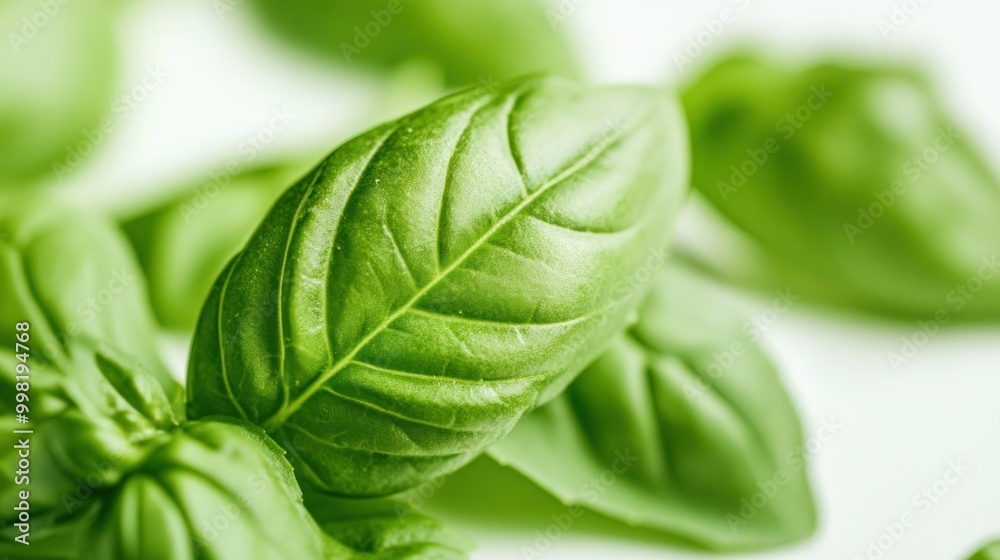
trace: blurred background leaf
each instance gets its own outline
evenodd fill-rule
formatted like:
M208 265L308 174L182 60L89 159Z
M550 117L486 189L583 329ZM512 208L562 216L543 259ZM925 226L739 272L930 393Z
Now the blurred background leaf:
M1000 244L1000 184L973 146L946 115L926 79L913 69L872 63L821 62L802 68L761 56L740 54L722 61L688 86L682 95L691 125L694 185L715 211L738 228L746 250L741 260L707 250L702 258L728 275L771 287L788 287L815 301L901 317L933 318L940 309L964 319L995 320L1000 318L1000 282L993 281Z
M230 258L236 254L282 192L310 167L297 162L262 166L233 174L224 169L212 173L204 182L176 190L183 194L122 219L122 226L137 255L148 280L152 307L160 324L172 330L188 331L193 329L204 302L214 281Z
M93 0L86 2L39 2L32 0L8 0L0 4L0 14L6 46L0 49L0 189L24 186L51 179L69 172L96 147L86 136L86 132L98 128L102 117L112 109L112 93L116 65L114 21L122 0Z
M264 23L288 41L338 63L388 70L407 60L424 59L439 65L449 86L481 83L487 87L502 80L529 73L546 73L573 77L579 71L568 44L541 4L535 0L348 0L252 0Z
M114 345L139 359L159 382L173 403L179 406L183 401L183 389L170 375L159 354L156 325L149 307L145 280L124 237L111 221L98 214L72 211L44 198L29 197L35 202L20 202L0 212L0 323L10 325L23 321L30 321L33 346L32 360L37 363L53 362L58 367L68 368L73 340L85 340Z

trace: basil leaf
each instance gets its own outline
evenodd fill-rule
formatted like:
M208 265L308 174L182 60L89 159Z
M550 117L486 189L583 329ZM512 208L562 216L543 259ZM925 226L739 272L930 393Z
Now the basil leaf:
M122 226L135 250L149 283L149 296L156 316L161 325L174 330L193 330L203 301L207 298L214 281L227 263L246 242L255 227L284 190L306 168L297 164L263 166L233 175L228 170L215 172L205 182L183 190L186 194L125 218Z
M249 242L220 276L205 306L194 338L189 366L188 413L193 418L214 414L242 417L266 428L291 454L299 474L325 490L343 495L379 495L398 491L457 468L508 431L523 413L557 395L621 328L650 275L640 273L659 250L687 184L683 121L668 96L657 91L631 88L588 89L556 79L531 79L461 93L348 141L282 197Z
M529 73L548 73L571 77L578 73L571 48L537 0L481 0L474 2L455 0L388 1L256 0L255 4L264 22L285 39L337 62L377 68L393 67L408 60L424 59L440 64L449 85L462 85L493 82Z
M14 417L15 370L20 361L11 350L0 349L0 427L33 429L31 502L32 512L31 558L192 558L197 557L296 558L322 558L335 546L302 508L301 495L283 451L256 427L235 425L231 419L177 425L168 397L143 361L132 357L115 345L123 340L139 346L144 328L150 333L148 313L142 305L141 274L129 279L135 268L115 231L104 220L56 211L37 211L36 205L26 205L36 210L19 219L5 218L0 241L0 295L6 320L29 320L31 356L31 425L20 425ZM114 301L103 301L98 291L94 321L87 321L71 296L103 283L104 270L120 270L121 285L111 289ZM389 545L408 533L415 541L428 523L395 528L383 520L374 520L369 533L394 552L401 549ZM16 505L22 487L12 478L0 479L0 499ZM0 464L14 473L20 458L16 448L0 453ZM3 542L14 542L16 516L4 513ZM349 532L358 540L366 533L365 523L358 519ZM135 307L126 309L114 298L121 298ZM61 280L74 278L71 287Z
M137 445L174 423L174 406L183 393L159 360L141 276L124 241L113 226L99 218L27 203L4 206L0 232L0 324L27 323L25 347L0 349L0 393L5 397L0 407L0 425L33 429L32 464L32 519L34 528L59 533L84 511L93 507L92 494L116 483L138 459ZM28 368L30 396L27 426L17 421L14 396L19 368ZM12 477L0 479L0 495L11 502L23 487ZM0 453L0 460L14 472L19 458L16 448ZM7 530L13 530L12 510L3 516Z
M100 0L79 4L68 2L41 5L34 0L8 0L0 4L0 27L6 46L0 50L0 190L32 184L46 178L55 179L73 170L82 158L96 147L91 139L102 133L100 119L111 109L115 72L113 20L120 4L119 0Z
M747 267L736 264L748 258L719 258L717 265L728 273L758 283L792 290L820 302L903 317L930 318L943 311L962 319L995 319L1000 308L1000 283L990 280L998 272L1000 182L962 133L955 129L924 78L909 69L825 63L799 70L757 57L736 57L723 61L687 88L682 97L691 123L693 151L693 183L716 210L743 233L741 251L757 255Z
M453 531L438 520L396 501L383 499L349 499L337 498L315 492L305 492L305 505L324 532L327 540L326 553L328 558L348 558L360 560L414 560L432 558L436 560L465 560L474 545L465 537Z
M127 426L100 410L84 413L75 404L89 402L66 394L76 391L61 374L41 366L32 373L39 382L32 385L32 426L31 544L27 554L9 544L18 534L15 517L5 514L0 551L26 558L94 558L89 552L100 546L97 558L148 558L227 557L245 551L218 537L231 531L244 537L248 531L263 539L252 542L257 558L285 558L280 551L306 555L303 546L318 555L295 558L427 558L464 558L470 544L435 520L391 502L357 503L312 497L322 528L301 510L299 489L281 449L254 426L237 424L231 419L192 423L165 432L133 424ZM13 403L14 365L20 361L0 351L0 393ZM0 499L15 505L22 487L11 479L0 479ZM0 464L14 473L20 456L13 447L0 455ZM10 429L26 427L14 422L12 410L0 410L0 426ZM99 353L103 368L123 367ZM298 540L289 546L274 540L276 534ZM259 534L260 522L275 527L271 533ZM142 393L127 386L125 393ZM188 556L192 549L203 556ZM75 369L73 379L83 372Z
M577 504L632 524L656 529L712 549L728 550L771 546L804 538L815 529L815 512L801 454L802 434L797 416L769 359L739 331L744 321L723 292L689 270L673 265L658 276L652 293L640 310L640 318L557 399L524 418L508 436L490 448L489 454L502 463L514 468L566 503ZM744 501L754 510L746 514ZM767 503L758 505L758 494Z
M91 528L98 512L96 508L89 508L86 512L55 524L46 524L34 518L31 525L30 545L26 546L13 540L15 535L5 529L0 546L0 553L19 560L76 560L82 558L80 548L85 541L87 533Z
M178 424L167 396L148 370L144 370L136 360L127 357L111 348L104 348L95 355L96 365L106 379L120 396L134 409L159 429L167 430Z
M996 560L1000 559L1000 541L995 541L985 546L970 557L968 560Z
M52 552L48 545L34 546L51 538L65 538L95 506L93 496L120 480L123 472L138 461L136 442L151 435L153 428L106 388L98 389L102 381L93 364L93 355L73 346L73 363L81 366L65 372L28 359L30 396L27 424L18 421L14 406L16 385L25 381L16 379L16 366L26 364L10 350L0 350L0 394L4 399L0 409L0 426L8 430L32 429L32 435L20 436L0 454L0 465L13 473L19 470L21 438L29 439L30 458L31 552L48 558ZM12 476L0 478L0 497L5 503L18 504L26 480ZM12 542L21 533L16 527L18 511L11 509L2 514L3 525L0 534L4 542ZM86 368L86 356L91 358L90 370Z
M26 203L8 206L6 218L0 215L0 324L11 325L21 322L30 323L31 357L33 361L51 362L66 374L78 368L70 350L73 341L87 340L108 345L136 358L158 381L173 404L183 400L183 389L172 378L160 359L156 343L155 324L148 306L144 279L127 244L115 227L101 217L55 209L49 210L37 203Z
M151 449L141 467L134 471L109 495L86 548L98 560L145 558L168 558L174 560L201 558L238 558L252 560L275 560L291 558L306 560L323 558L321 535L306 512L291 467L283 457L284 452L258 428L231 420L218 420L186 423L179 429L148 444Z

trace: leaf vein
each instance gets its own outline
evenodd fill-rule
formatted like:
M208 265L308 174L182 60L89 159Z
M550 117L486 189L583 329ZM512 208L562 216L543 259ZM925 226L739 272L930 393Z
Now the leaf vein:
M504 215L454 261L417 292L406 302L393 312L361 339L348 353L319 376L286 407L281 410L264 423L265 430L271 432L277 429L293 414L322 386L333 376L347 365L361 349L365 347L389 325L405 313L452 272L459 267L487 241L541 196L576 173L590 165L619 142L625 133L625 129L616 129L613 136L606 141L598 143L568 165Z
M218 305L216 322L217 328L217 335L219 346L221 375L223 383L229 398L243 419L249 421L248 416L234 395L228 375L228 370L226 356L226 349L224 344L223 323L223 312L227 291L234 271L245 253L241 251L233 260L230 265L225 278L220 289L219 305Z
M292 219L285 245L278 280L278 286L276 296L276 312L279 347L279 377L282 388L282 408L287 406L290 396L290 388L289 381L286 375L286 356L287 352L284 329L285 318L283 312L284 289L287 265L291 246L297 232L305 204L309 199L325 167L325 163L317 166L307 187L303 193Z

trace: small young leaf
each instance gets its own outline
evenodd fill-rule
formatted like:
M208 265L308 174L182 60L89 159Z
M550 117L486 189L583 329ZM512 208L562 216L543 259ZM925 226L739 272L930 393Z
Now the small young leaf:
M96 364L104 377L124 400L138 412L148 419L155 427L166 430L171 428L177 424L169 399L149 370L145 369L138 360L126 358L123 354L109 347L104 347L95 356Z
M206 303L194 338L189 366L188 411L192 418L215 414L242 417L262 426L287 449L300 475L329 492L346 495L379 495L399 491L455 469L502 436L527 411L557 395L624 325L649 277L647 264L662 258L662 246L687 185L683 120L671 98L662 92L635 88L589 89L557 79L529 79L459 93L345 143L282 197L244 248L224 270Z

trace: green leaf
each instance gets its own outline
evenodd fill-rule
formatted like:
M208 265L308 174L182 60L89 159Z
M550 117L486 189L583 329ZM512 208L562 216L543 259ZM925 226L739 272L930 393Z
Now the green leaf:
M42 534L51 531L60 534L94 503L93 495L117 483L138 460L137 445L159 433L159 429L173 424L172 395L174 404L182 398L182 391L159 360L142 278L119 231L102 219L25 202L4 207L0 225L0 324L9 325L13 345L14 324L25 323L31 326L18 332L27 336L23 347L0 348L0 393L4 398L0 408L0 426L32 429L31 497L33 526ZM17 422L14 405L19 373L29 375L28 425ZM24 487L12 477L0 478L0 496L9 501ZM19 458L17 450L11 447L0 455L0 462L14 473ZM5 531L12 531L12 510L3 515ZM19 366L29 371L16 372Z
M624 324L649 275L640 274L647 261L658 257L687 182L683 121L669 96L657 91L633 88L588 89L556 79L529 79L461 93L364 134L340 147L281 198L252 238L221 275L205 306L194 339L189 367L188 412L194 418L214 414L242 417L262 426L290 452L300 475L333 494L378 495L399 491L457 468L506 433L525 412L557 395Z
M802 539L815 528L815 512L805 470L801 429L795 412L769 359L741 330L744 321L725 292L683 267L672 265L659 274L653 291L640 309L639 321L616 339L611 348L589 366L562 396L524 418L508 436L488 450L496 460L517 470L566 503L579 505L634 525L656 529L711 549L730 550L770 546Z
M470 546L467 540L447 529L438 521L389 500L343 500L312 493L306 503L315 517L304 508L301 492L281 448L256 427L233 419L218 418L190 423L147 443L146 458L116 488L102 496L101 513L85 546L99 560L142 558L172 560L219 558L328 560L465 559Z
M148 305L144 278L127 243L117 229L103 217L49 208L36 201L5 207L6 217L0 216L0 326L27 321L30 325L31 357L33 361L51 362L66 375L81 366L74 364L69 347L76 341L87 340L108 345L136 358L159 382L173 404L183 400L183 389L170 375L159 356L156 341L155 325Z
M455 532L437 519L417 511L398 501L383 499L344 499L307 491L305 495L306 506L326 535L327 543L327 558L346 558L362 560L466 560L474 545L465 537Z
M290 164L261 167L233 174L223 170L213 173L204 182L183 190L185 194L125 218L122 225L135 250L149 283L149 296L159 323L171 329L188 331L194 328L201 307L208 295L213 283L227 263L247 241L256 226L288 185L305 171L305 165Z
M29 360L28 424L15 421L15 385L25 381L15 379L15 366L23 363L7 348L0 352L0 393L4 400L0 410L0 426L7 430L30 429L34 433L14 436L16 440L0 453L0 466L12 473L19 470L20 450L14 446L27 438L31 461L28 484L14 476L0 478L0 500L14 505L19 502L19 492L30 490L32 553L52 553L49 546L33 546L51 533L61 535L72 530L95 504L94 495L117 483L124 472L138 461L137 442L151 435L153 428L112 393L110 388L98 389L101 379L93 363L93 355L74 346L73 364L80 364L68 373ZM19 533L13 525L18 512L11 509L2 513L3 528L0 532L3 542L11 542ZM89 370L85 365L88 355L91 361Z
M733 266L749 259L722 257L718 266L726 272L764 285L788 288L816 301L902 317L935 318L939 310L962 319L995 319L1000 311L1000 283L996 279L1000 232L996 217L1000 209L1000 181L945 113L925 79L906 68L824 63L801 69L758 57L735 57L721 62L687 88L682 97L691 123L693 154L693 183L714 208L740 230L745 253L757 255L748 266Z
M46 177L55 178L72 171L81 159L97 148L104 133L100 128L101 118L111 110L115 70L113 19L121 2L117 0L98 0L86 3L62 2L40 4L33 0L8 0L0 4L0 19L5 46L0 51L0 190L32 184Z
M578 74L574 56L560 29L537 0L479 0L475 2L452 0L388 1L256 0L254 4L265 23L287 40L339 63L379 68L389 68L409 60L424 59L440 64L450 85L490 84L526 73L546 73L572 77Z
M133 471L105 500L101 515L85 548L97 560L232 558L254 560L323 559L321 536L302 504L300 491L282 450L258 428L228 419L216 420L186 423L179 429L148 444L151 449L141 467Z
M985 546L974 554L967 560L1000 560L1000 541L995 541Z
M122 428L106 420L93 420L74 408L67 408L64 412L54 417L32 424L33 434L18 437L29 439L31 456L30 485L26 486L13 480L0 482L0 494L8 503L15 504L20 491L29 489L33 525L59 522L91 507L93 495L117 484L123 474L137 459L136 447ZM0 461L12 473L16 471L19 458L17 450L4 450ZM17 533L10 526L17 512L4 512L4 538Z
M41 522L36 516L32 520L29 539L30 544L26 546L14 540L15 533L8 533L6 527L0 546L0 554L19 560L76 560L81 559L80 547L83 543L97 513L97 508L91 507L84 512L71 518L52 524Z
M158 429L168 430L177 424L169 399L152 374L137 361L126 357L111 347L101 348L95 357L96 363L103 376L130 406L150 421Z
M227 558L253 547L255 555L238 557L283 559L284 550L303 559L464 558L470 544L437 521L394 502L383 501L367 503L314 496L312 500L321 528L301 509L301 495L283 451L258 428L227 419L190 423L168 431L127 429L100 413L83 414L62 385L41 384L46 381L64 379L58 373L42 369L34 371L40 384L32 386L32 426L31 547L9 545L18 534L13 517L5 514L0 551L21 558L54 559L96 558L79 552L96 550L97 558ZM3 394L12 393L14 357L0 352ZM0 500L15 505L22 487L11 479L0 479ZM0 455L0 466L14 473L20 456L13 447ZM295 545L286 545L276 537L296 539ZM262 540L242 543L248 533ZM270 532L259 532L262 522L272 528ZM4 422L5 429L25 427ZM190 556L196 548L202 556ZM239 547L229 539L241 540Z
M33 558L84 558L128 558L323 558L380 558L375 554L420 554L441 549L457 555L450 533L425 516L395 522L368 509L352 514L352 521L325 517L332 535L352 538L342 545L323 533L301 505L301 495L283 450L255 426L235 424L231 418L177 425L168 397L144 361L130 356L118 344L141 346L152 333L142 295L141 278L116 232L103 220L57 211L41 211L34 205L24 205L26 218L5 218L0 250L0 298L4 322L29 321L30 425L15 422L15 367L23 362L9 349L0 350L0 425L7 429L32 428L31 543L30 552L5 546L18 534L11 513L4 514L2 553ZM101 286L113 294L110 300L93 291L100 308L83 307L93 311L92 321L74 305L77 295ZM0 479L0 499L13 505L24 486L7 477ZM0 465L12 473L18 469L19 452L12 447L0 454ZM104 270L118 271L119 286L105 287ZM150 345L147 354L158 365L154 348ZM118 297L132 306L119 307Z

